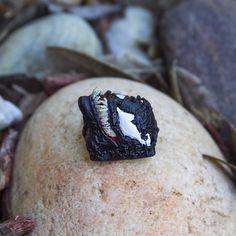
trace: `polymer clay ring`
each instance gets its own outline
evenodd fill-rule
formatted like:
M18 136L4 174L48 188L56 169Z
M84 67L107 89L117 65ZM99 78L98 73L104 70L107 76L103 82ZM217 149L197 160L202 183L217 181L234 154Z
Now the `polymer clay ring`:
M103 93L95 89L90 96L84 96L80 97L78 103L83 115L84 125L83 130L83 134L90 157L91 160L96 161L104 161L121 160L141 158L150 157L155 155L155 147L159 130L153 112L151 105L146 99L139 96L135 97L113 93L110 91Z

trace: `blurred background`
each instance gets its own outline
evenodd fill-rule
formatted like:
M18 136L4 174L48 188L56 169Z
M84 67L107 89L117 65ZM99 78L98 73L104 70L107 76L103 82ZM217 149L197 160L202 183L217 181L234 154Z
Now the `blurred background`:
M5 210L1 209L0 214L3 220L7 214L7 187L9 187L11 172L11 163L14 157L14 150L17 138L28 119L42 102L58 90L67 85L75 82L93 77L105 76L122 77L148 84L170 96L187 109L204 125L222 150L231 166L236 163L236 118L235 114L236 106L236 69L235 65L236 57L236 0L126 0L13 0L0 0L0 164L0 174L5 177L0 181L0 191L6 192L1 197L1 203L5 206Z

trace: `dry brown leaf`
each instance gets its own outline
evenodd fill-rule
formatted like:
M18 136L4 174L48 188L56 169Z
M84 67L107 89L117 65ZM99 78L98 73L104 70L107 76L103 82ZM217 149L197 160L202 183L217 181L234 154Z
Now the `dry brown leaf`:
M169 78L170 90L170 94L172 97L173 98L178 102L183 105L183 99L180 92L179 81L177 75L176 69L175 62L171 65L169 72Z
M15 219L6 221L0 224L0 235L3 236L20 236L24 235L32 230L35 224L34 220L27 218L17 216Z
M106 55L102 57L102 60L117 67L121 70L125 72L134 76L140 80L166 93L170 92L169 91L168 85L164 77L164 72L163 63L161 59L154 60L150 65L146 65L142 64L136 62L138 61L134 61L129 58L125 57L125 56L121 58L113 55Z
M236 166L226 161L219 159L215 157L210 156L205 154L203 154L203 158L210 160L214 162L220 163L227 166L233 170L235 173L236 171Z
M202 80L195 75L189 71L179 66L175 66L171 69L176 73L178 83L175 83L178 87L177 91L180 92L183 104L189 110L203 123L209 123L213 124L218 127L224 118L217 110L218 110L217 104L212 95L210 91L203 85Z
M67 49L58 47L48 47L46 51L46 56L49 68L56 73L64 73L68 72L75 71L79 73L86 73L92 76L105 76L122 77L133 80L140 80L132 75L126 73L114 66L104 62L103 61L88 55L82 53Z

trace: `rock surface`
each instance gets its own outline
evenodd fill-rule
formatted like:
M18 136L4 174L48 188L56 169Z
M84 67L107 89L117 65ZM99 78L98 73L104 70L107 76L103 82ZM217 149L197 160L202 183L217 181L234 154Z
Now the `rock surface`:
M165 95L150 87L136 82L112 78L105 78L82 81L63 89L51 97L38 109L24 129L17 148L14 170L13 188L11 192L14 215L25 215L37 220L36 227L32 235L55 235L59 236L68 235L102 235L106 236L117 235L131 236L156 235L160 236L173 235L191 235L206 236L221 235L234 236L236 231L236 192L229 179L220 168L202 158L203 153L217 157L223 158L218 148L209 135L195 118L178 104ZM105 91L109 89L115 93L144 96L151 103L160 131L156 147L156 155L150 158L126 161L104 162L96 162L90 161L89 156L82 133L83 123L82 114L78 107L78 97L90 94L95 87Z
M44 54L44 51L47 46L59 46L83 52L93 56L100 55L102 51L100 43L92 28L83 20L76 16L67 14L60 13L42 18L35 21L19 29L10 36L0 48L0 74L22 73L26 73L30 75L40 74L45 68L46 62Z
M220 111L236 125L235 107L236 109L236 69L235 65L236 57L236 16L236 2L232 0L193 0L183 2L168 12L163 18L161 24L161 36L165 54L168 60L177 59L177 64L188 70L201 78L203 83L213 95L213 98L218 105L218 110Z

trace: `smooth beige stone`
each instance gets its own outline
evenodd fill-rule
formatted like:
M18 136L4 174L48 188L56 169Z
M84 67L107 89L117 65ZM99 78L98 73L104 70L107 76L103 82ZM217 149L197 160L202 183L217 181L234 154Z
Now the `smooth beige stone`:
M64 88L50 98L37 110L24 129L18 144L14 168L14 175L12 193L12 204L14 214L29 216L37 219L37 225L32 235L128 235L178 236L187 235L209 236L220 235L234 236L236 231L236 191L232 184L222 171L210 162L202 158L203 153L219 158L223 157L217 146L207 132L193 116L167 96L148 86L133 81L109 78L102 78L83 81ZM112 91L135 96L139 94L150 100L160 130L155 157L149 158L125 161L107 162L94 162L90 161L82 135L83 119L77 104L78 96L90 94L94 88Z

